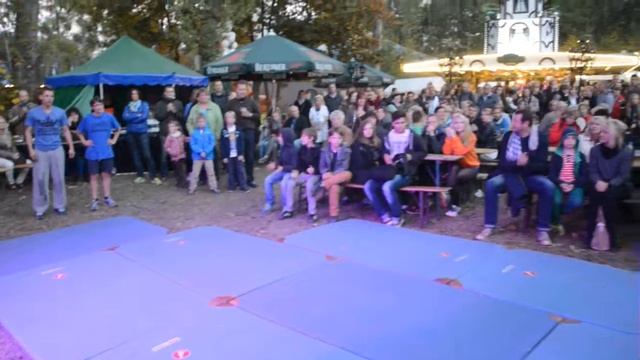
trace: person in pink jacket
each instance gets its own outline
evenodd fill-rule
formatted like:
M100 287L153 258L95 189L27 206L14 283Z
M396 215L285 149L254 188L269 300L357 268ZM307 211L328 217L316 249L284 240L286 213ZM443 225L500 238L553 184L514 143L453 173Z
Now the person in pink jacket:
M176 121L171 121L168 125L168 135L165 140L164 147L172 162L177 183L175 184L179 188L187 188L186 169L186 158L185 143L187 139L181 130L180 124Z

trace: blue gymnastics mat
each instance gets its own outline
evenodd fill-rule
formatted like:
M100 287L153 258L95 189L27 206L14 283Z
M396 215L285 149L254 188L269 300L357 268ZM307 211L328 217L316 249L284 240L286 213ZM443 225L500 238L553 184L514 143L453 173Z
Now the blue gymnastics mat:
M236 296L282 278L325 262L324 256L310 251L263 239L215 227L200 227L166 236L153 241L132 243L121 246L117 252L137 263L149 268L202 295L213 298L217 296Z
M640 358L640 336L625 334L585 323L578 324L561 324L526 358L532 360L562 360L569 359L592 360L612 359L619 360L636 360Z
M510 252L499 262L488 264L464 275L459 279L466 289L474 290L497 298L548 311L567 317L630 333L639 333L640 277L638 273L573 259L526 250L515 250Z
M584 261L527 250L508 250L494 244L395 228L360 220L349 220L304 231L287 238L287 243L322 252L372 267L408 274L423 276L432 279L441 277L458 279L466 289L490 296L626 332L638 333L640 293L640 274Z
M52 269L40 268L0 277L0 321L35 359L84 359L112 348L158 327L171 327L171 324L195 322L198 316L197 308L209 309L208 300L112 252L97 252L52 265Z
M51 231L8 240L0 241L0 276L5 275L64 260L96 251L130 242L161 236L168 232L165 228L131 217L121 216L86 223L58 229Z
M335 262L323 265L285 279L240 297L239 307L273 322L346 349L365 358L377 359L519 359L529 352L556 324L547 313L473 293L413 277L369 268L355 264Z
M346 351L263 320L240 310L231 308L219 308L199 311L194 322L180 324L170 327L153 329L139 338L96 356L96 360L121 360L125 359L146 360L171 360L174 353L189 354L189 359L279 360L288 359L308 359L355 360L361 358Z
M476 268L494 261L509 250L491 244L432 234L406 229L401 229L361 220L348 220L307 230L287 237L286 243L309 249L377 268L404 273L420 275L432 279L443 277L456 278Z

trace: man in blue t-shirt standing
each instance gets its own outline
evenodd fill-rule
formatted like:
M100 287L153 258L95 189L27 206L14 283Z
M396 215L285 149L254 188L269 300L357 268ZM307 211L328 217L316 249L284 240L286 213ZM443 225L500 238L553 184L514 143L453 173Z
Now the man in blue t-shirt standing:
M105 205L112 208L118 206L111 196L111 174L113 169L114 155L112 147L118 140L120 127L114 116L108 113L104 112L104 103L98 96L91 100L92 113L88 115L83 119L78 128L78 135L82 143L86 147L85 158L87 159L91 190L92 200L90 207L90 211L96 211L99 205L98 190L98 178L100 173L102 180L103 192Z
M49 205L49 177L51 176L53 184L53 205L55 212L61 215L66 215L65 166L64 152L61 141L61 135L63 135L69 147L68 154L70 159L74 157L75 153L66 115L63 109L53 106L54 92L50 87L43 87L39 97L41 104L28 112L25 122L25 139L27 143L29 154L34 163L33 174L33 207L37 219L41 221Z

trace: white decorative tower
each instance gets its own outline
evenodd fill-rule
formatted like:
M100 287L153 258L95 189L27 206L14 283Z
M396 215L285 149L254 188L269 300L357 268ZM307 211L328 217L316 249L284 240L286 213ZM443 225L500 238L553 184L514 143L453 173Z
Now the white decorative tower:
M500 13L496 15L494 19L487 20L485 27L485 54L516 54L554 52L558 50L558 39L559 33L558 14L545 11L544 6L544 0L500 0Z

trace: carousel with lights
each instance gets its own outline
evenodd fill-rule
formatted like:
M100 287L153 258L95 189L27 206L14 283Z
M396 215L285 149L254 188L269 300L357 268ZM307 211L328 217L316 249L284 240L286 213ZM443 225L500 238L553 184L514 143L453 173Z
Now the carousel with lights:
M443 74L450 82L454 76L480 81L541 79L548 76L581 78L588 75L617 74L631 73L640 69L640 58L638 53L630 54L605 54L596 52L589 40L579 40L574 48L567 52L558 52L559 22L559 14L544 8L544 0L501 0L499 12L489 12L485 23L484 46L484 54L457 56L451 54L445 58L403 64L404 73Z

